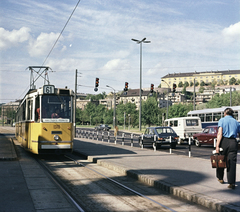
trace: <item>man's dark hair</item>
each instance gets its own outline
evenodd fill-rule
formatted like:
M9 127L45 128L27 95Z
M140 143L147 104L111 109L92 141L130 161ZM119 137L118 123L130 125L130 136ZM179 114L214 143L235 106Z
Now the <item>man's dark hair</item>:
M224 111L225 114L226 112L226 115L230 115L233 116L234 112L231 108L226 108Z

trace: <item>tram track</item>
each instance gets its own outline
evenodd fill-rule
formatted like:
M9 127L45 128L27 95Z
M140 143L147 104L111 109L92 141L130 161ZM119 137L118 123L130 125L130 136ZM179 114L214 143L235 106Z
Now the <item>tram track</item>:
M76 155L63 155L68 160L66 162L61 156L60 160L54 162L58 166L65 166L65 169L69 169L73 166L73 169L79 168L83 168L87 170L87 174L89 179L84 178L83 181L87 181L92 180L94 181L93 176L100 182L96 182L98 189L97 189L99 193L109 193L106 195L108 199L114 198L113 202L117 202L118 207L122 206L126 208L123 211L147 211L149 207L149 200L152 209L159 211L169 211L174 212L176 211L146 196L111 178L105 175L94 169L89 167L83 163L73 158ZM104 209L102 205L100 210L97 209L97 207L91 208L92 202L86 208L86 204L82 202L87 198L78 198L80 197L78 189L74 189L75 185L69 186L69 182L66 182L66 179L62 179L65 177L59 175L56 170L54 171L49 164L50 162L44 159L37 160L41 166L47 171L50 177L56 184L75 206L79 211L83 212L92 211L122 211L119 207L118 209L110 204L110 209L108 205ZM147 203L143 203L142 209L139 208L139 206L143 201L144 198ZM102 198L103 202L109 204L104 197ZM93 199L94 204L98 204ZM131 202L130 199L136 199ZM72 164L68 164L70 160ZM110 187L109 184L113 184ZM105 191L101 191L102 188ZM115 189L118 188L119 190ZM89 200L86 201L89 202ZM155 204L155 206L152 205Z
M80 205L76 199L71 194L63 183L60 182L62 181L59 181L49 168L42 160L37 160L38 162L45 171L47 172L49 176L55 184L67 197L71 202L77 209L80 212L85 212L85 211Z
M111 182L115 184L121 188L122 188L128 191L133 193L134 194L144 198L164 208L170 211L174 212L176 211L172 209L152 199L128 187L117 181L112 179L113 178L110 178L103 174L95 170L84 165L83 163L79 162L76 160L66 155L63 155L67 158L71 160L76 164L80 166L82 166L100 175L105 178Z
M149 192L145 190L147 186L145 184L144 189L139 187L137 184L142 184L135 180L125 176L119 176L120 174L92 163L82 158L76 154L69 154L61 157L45 158L39 159L39 164L46 169L53 180L68 197L79 211L132 211L170 211L172 212L177 211L181 208L186 207L186 203L183 203L182 200L177 200L163 192L156 191L158 189L150 188L155 191ZM187 203L188 208L195 207L190 211L203 211L202 209L196 210L195 206Z

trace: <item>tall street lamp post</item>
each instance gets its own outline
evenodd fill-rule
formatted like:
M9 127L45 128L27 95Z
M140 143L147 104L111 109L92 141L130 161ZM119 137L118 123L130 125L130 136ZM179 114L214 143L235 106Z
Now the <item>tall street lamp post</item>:
M167 96L167 108L166 119L168 119L168 96L170 87L168 83L164 80L160 80L166 83L168 87Z
M116 122L116 93L114 88L108 85L105 86L110 88L113 89L114 93L114 112L113 123L113 127L115 130Z
M132 39L130 39L138 44L140 44L140 82L139 97L140 99L139 102L140 100L139 105L139 131L141 131L141 107L142 103L141 105L142 95L142 43L149 43L152 41L146 41L146 38L141 39L143 40Z

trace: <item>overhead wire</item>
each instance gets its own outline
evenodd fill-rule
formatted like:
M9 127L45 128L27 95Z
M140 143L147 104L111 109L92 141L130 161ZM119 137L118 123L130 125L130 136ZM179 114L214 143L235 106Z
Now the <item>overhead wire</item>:
M55 42L49 52L42 64L42 66L44 65L52 52L61 36L63 33L65 29L73 15L81 0L78 0L77 4L76 5L68 19L64 26ZM44 69L41 73L40 75L39 73L41 69L41 67L38 72L38 76L34 81L34 82L41 76L44 71ZM25 93L28 88L28 86L24 91L20 96L21 96Z

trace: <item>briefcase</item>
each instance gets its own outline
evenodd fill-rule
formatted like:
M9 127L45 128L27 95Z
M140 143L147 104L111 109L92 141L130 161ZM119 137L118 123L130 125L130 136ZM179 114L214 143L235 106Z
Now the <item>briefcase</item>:
M224 155L213 154L212 156L211 154L211 160L212 168L227 168L227 157Z

